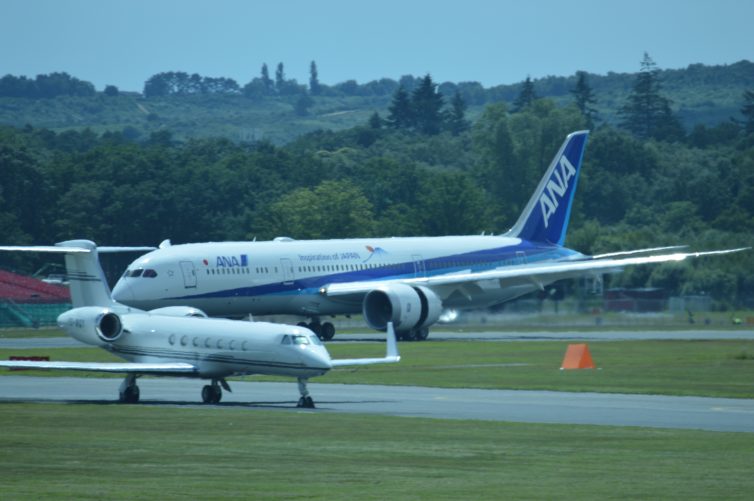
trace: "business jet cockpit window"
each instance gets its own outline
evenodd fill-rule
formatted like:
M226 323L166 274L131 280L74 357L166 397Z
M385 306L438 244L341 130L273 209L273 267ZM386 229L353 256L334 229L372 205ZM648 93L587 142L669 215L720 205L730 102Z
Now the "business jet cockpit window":
M142 276L146 278L153 278L157 277L157 272L153 269L146 269L143 274Z

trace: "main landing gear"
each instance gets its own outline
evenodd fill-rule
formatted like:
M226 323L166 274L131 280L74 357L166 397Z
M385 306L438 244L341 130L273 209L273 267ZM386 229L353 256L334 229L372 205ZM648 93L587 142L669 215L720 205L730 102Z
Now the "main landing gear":
M310 323L300 322L296 325L307 328L317 335L321 340L328 341L334 337L335 333L335 328L333 324L329 322L320 323L320 318L314 317Z
M225 379L212 379L211 385L205 385L202 390L201 394L203 403L210 404L218 404L222 397L222 391L221 387L230 392L231 390Z
M135 374L128 374L121 384L119 390L119 401L123 403L138 403L140 395L139 387L136 384L136 378L139 377Z
M305 378L298 378L298 385L301 396L296 407L301 408L309 408L311 409L316 408L314 402L308 391L307 384L308 380Z
M423 341L427 339L429 334L429 329L426 327L417 329L415 328L408 331L398 332L397 331L396 336L397 340L404 341Z

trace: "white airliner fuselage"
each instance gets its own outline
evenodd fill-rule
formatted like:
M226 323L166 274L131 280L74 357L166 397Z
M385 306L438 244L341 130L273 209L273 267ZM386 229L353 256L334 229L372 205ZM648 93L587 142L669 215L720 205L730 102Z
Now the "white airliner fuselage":
M268 314L291 314L309 316L362 313L363 293L328 295L335 284L374 283L375 288L388 282L411 282L418 285L429 278L455 274L465 274L543 262L564 261L583 258L581 254L558 246L526 243L517 238L494 236L384 238L306 241L230 242L180 245L165 247L141 257L134 262L115 286L113 293L118 300L142 309L191 304L211 315ZM510 281L503 287L495 280L477 282L460 291L457 286L433 287L444 308L482 307L506 301L540 288L555 280L544 277L540 280L523 279L516 282Z
M384 330L390 321L401 338L426 339L428 327L440 319L443 310L485 307L507 301L544 287L557 280L619 271L626 266L684 259L700 253L641 255L675 248L644 249L599 256L587 256L563 246L586 143L587 131L568 135L514 226L505 235L350 239L303 241L281 238L266 242L213 242L170 246L169 241L133 262L115 286L113 294L118 301L144 310L180 304L197 307L211 315L234 316L269 314L295 314L314 318L309 328L326 340L332 337L335 328L329 322L319 325L319 315L362 313L369 327Z

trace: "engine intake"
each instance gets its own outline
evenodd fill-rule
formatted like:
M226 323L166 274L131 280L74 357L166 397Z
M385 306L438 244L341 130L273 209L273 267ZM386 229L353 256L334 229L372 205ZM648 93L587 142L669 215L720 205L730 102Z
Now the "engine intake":
M99 338L106 342L112 342L118 339L121 335L123 331L122 322L117 314L110 312L100 316L96 324L96 331Z
M388 322L392 322L396 330L404 332L412 329L426 327L436 322L442 311L442 303L439 297L432 291L425 287L413 287L403 284L396 284L375 289L368 292L364 298L362 311L367 323L372 328L378 330L386 330Z

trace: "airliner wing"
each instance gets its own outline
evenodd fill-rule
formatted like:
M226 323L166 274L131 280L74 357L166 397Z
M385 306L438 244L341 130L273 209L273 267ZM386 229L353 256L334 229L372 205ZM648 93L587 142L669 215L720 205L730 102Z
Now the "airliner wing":
M117 373L160 374L180 374L184 375L198 372L196 367L190 364L182 363L121 363L117 362L111 363L85 362L43 361L28 361L12 360L10 361L0 361L0 367L15 369L63 370L87 371L92 372Z
M423 278L400 279L381 281L369 281L331 284L322 288L321 293L328 296L337 296L362 293L366 293L380 286L401 283L410 285L439 286L455 285L488 280L497 280L501 281L526 278L536 282L538 277L547 277L549 281L581 275L586 272L607 273L620 272L624 267L645 264L672 262L679 262L691 257L728 254L750 249L750 247L726 250L686 253L677 253L621 258L588 258L583 260L565 261L555 261L503 267L492 270L477 272L462 272Z

